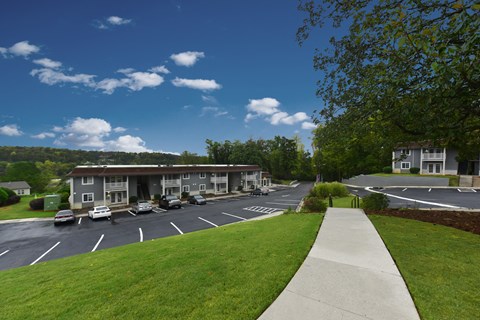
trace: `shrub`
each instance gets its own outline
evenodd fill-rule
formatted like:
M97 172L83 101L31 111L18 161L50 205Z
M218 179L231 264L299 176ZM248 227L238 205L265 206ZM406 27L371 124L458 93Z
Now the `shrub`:
M416 167L411 167L409 170L411 174L418 174L420 172L420 168Z
M349 195L348 188L347 190L346 186L338 182L333 182L329 184L330 194L334 197L345 197Z
M6 191L2 189L0 189L0 206L1 206L5 205L8 198L8 195Z
M70 203L66 202L63 202L59 204L58 209L61 210L65 210L70 209Z
M362 198L362 207L363 209L376 210L380 210L388 208L389 203L389 199L388 198L385 194L379 193L373 193L371 194L366 196Z
M43 210L44 208L44 198L38 198L30 201L29 205L32 210Z
M240 185L237 187L237 191L242 191L243 190L243 186L241 185Z
M153 196L154 201L158 201L157 202L161 199L161 194L154 194L154 198Z
M315 185L310 192L310 196L319 198L324 199L328 197L330 193L329 186L328 188L329 183L320 183L316 185Z
M63 192L59 193L59 194L61 198L61 203L68 203L69 201L69 199L70 193L66 192Z
M8 197L15 196L17 195L14 191L8 188L2 187L0 187L0 189L1 189L6 192Z
M337 182L334 182L330 183L320 183L315 186L310 192L310 196L325 199L330 195L333 197L343 197L348 196L349 193L347 187L342 184Z
M5 205L10 205L15 204L19 202L20 202L21 198L21 197L15 194L15 195L10 196L6 201Z
M138 201L138 197L136 196L130 196L129 199L129 203L134 203Z
M383 173L389 174L393 172L392 167L390 166L386 166L384 167L383 168Z
M185 191L181 193L181 198L187 198L189 196L189 192L185 192Z
M320 198L316 197L305 197L303 205L303 209L308 212L324 212L327 210L327 206L325 202Z

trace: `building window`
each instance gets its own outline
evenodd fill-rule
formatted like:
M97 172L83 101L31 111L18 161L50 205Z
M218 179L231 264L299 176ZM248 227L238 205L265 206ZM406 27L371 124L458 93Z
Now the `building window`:
M86 203L87 202L93 202L94 200L94 194L92 193L83 193L82 196L82 202Z
M204 184L200 184L199 187L199 191L206 191L206 185Z
M205 179L206 177L206 173L204 172L200 173L199 174L199 178L201 179Z
M410 169L410 162L401 162L401 169Z
M400 153L404 155L409 156L411 155L411 150L409 149L402 149L401 148Z
M190 192L190 186L188 185L183 185L183 192Z
M94 184L94 181L93 176L89 176L87 177L82 177L82 185L90 185Z
M184 173L183 175L183 179L190 179L190 174L188 173Z

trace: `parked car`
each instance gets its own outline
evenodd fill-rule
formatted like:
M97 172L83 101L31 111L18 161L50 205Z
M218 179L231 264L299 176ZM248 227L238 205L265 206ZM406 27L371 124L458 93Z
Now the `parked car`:
M57 212L54 218L54 225L57 225L63 223L74 223L75 221L75 216L72 210L61 210Z
M269 193L269 188L265 187L261 187L260 189L261 189L263 195L268 195Z
M249 194L254 195L258 195L256 196L264 195L268 195L269 190L267 189L269 188L257 188L255 189Z
M206 204L206 199L200 195L192 195L194 196L189 196L188 201L191 204L202 205Z
M137 202L132 205L132 211L133 211L137 214L143 212L151 212L152 210L153 209L151 204L146 200L138 200Z
M180 208L181 206L181 201L174 195L163 195L159 201L159 207L166 208L164 209L169 209L175 207Z
M98 207L94 207L93 210L88 211L88 214L89 218L94 219L105 217L111 217L111 211L109 207L105 206L96 206Z

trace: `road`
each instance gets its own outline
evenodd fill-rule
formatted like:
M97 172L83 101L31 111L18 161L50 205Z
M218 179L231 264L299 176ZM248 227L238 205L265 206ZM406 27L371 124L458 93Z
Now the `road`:
M210 201L204 206L186 205L181 209L157 210L151 213L135 215L127 211L115 213L113 222L106 219L93 221L85 217L76 220L75 224L54 227L53 221L43 221L0 224L0 270L15 268L60 258L148 240L182 234L248 220L263 215L296 207L313 185L303 182L295 188L287 188L272 192L267 196L246 196Z

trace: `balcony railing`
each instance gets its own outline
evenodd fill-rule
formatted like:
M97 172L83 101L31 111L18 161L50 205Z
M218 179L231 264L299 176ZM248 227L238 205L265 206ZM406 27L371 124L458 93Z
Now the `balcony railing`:
M253 181L257 180L257 176L255 175L246 175L245 178L245 180L252 181Z
M445 157L445 153L423 153L423 159L426 160L443 160Z
M170 180L164 180L165 187L179 187L181 183L180 180L181 179L172 179Z
M105 191L113 191L126 190L127 188L127 182L114 182L112 183L105 183Z
M227 183L227 177L211 177L210 182L213 183Z

